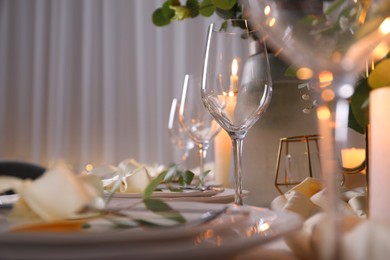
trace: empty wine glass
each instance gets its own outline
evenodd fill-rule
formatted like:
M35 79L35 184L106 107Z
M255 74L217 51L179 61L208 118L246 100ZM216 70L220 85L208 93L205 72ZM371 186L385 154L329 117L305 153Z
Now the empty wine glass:
M220 130L220 126L215 121L205 108L202 102L200 94L200 86L201 80L200 76L192 74L185 75L179 112L180 120L181 124L199 149L199 158L200 160L199 175L202 187L204 184L205 173L204 168L204 163L209 145Z
M266 37L276 54L293 64L296 69L296 76L303 80L309 80L314 83L318 104L317 113L319 133L322 137L320 144L322 172L326 181L327 193L327 208L330 214L327 221L335 223L331 229L324 225L325 233L333 232L335 234L341 230L337 227L340 218L337 216L339 211L340 181L342 177L342 170L339 163L340 151L346 145L348 136L349 98L353 95L357 79L371 61L385 56L389 50L390 44L390 2L386 0L340 0L320 1L304 0L288 1L266 0L245 0L244 4L245 16L249 17L252 26L260 30L262 37ZM323 253L327 259L340 259L339 241L338 236L334 235L331 243Z
M194 143L180 123L179 117L179 113L180 103L175 97L172 101L168 122L168 129L171 142L182 152L181 157L181 161L180 163L185 170L187 167L186 162L188 158L190 150L194 148Z
M245 20L228 20L214 23L209 26L204 63L201 93L202 99L209 112L229 135L232 140L234 156L234 164L235 204L242 205L242 192L241 169L242 145L243 141L248 131L264 113L270 102L272 91L272 85L269 62L265 43L252 37L254 33L248 30L248 22Z
M297 78L304 80L311 80L318 105L317 109L318 127L322 138L320 143L322 172L328 184L329 196L329 208L337 209L337 197L342 171L338 164L341 149L345 146L347 142L349 107L349 99L353 94L359 75L373 59L379 59L387 54L390 46L390 2L385 0L356 0L318 1L306 0L288 1L266 0L243 0L245 16L249 17L252 27L257 28L261 35L265 38L276 54L285 59L295 67Z

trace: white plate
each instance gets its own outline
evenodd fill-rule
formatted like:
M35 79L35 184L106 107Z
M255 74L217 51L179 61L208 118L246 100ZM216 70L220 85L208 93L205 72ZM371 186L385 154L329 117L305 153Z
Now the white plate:
M19 201L19 195L17 194L12 194L10 195L0 195L0 208L8 208L12 206L18 199Z
M153 192L153 197L156 198L172 198L193 197L208 197L213 196L221 192L221 190L216 189L212 189L203 191L197 190L184 190L181 192L173 192L167 189L165 190L160 192L160 191ZM144 194L140 193L122 193L118 192L114 194L114 197L119 198L142 198Z
M211 190L203 191L199 191L195 190L184 192L153 192L153 196L158 198L162 198L165 200L172 200L189 201L196 202L219 203L229 203L234 202L234 190L229 188L224 188L223 191ZM142 194L128 193L116 193L113 198L142 198ZM243 189L243 197L248 196L249 192Z
M220 259L227 258L244 250L263 244L300 228L303 220L297 215L292 213L270 211L265 209L247 206L233 208L239 210L249 211L249 216L237 215L224 215L203 226L191 229L185 228L174 228L158 229L153 231L143 230L134 230L130 229L119 231L106 230L103 232L91 230L89 232L73 233L0 233L0 259L107 259L111 257L118 259L197 259L204 257ZM202 209L206 210L225 206L220 204L216 204L189 202L172 202L170 204L176 209L184 211L186 209Z

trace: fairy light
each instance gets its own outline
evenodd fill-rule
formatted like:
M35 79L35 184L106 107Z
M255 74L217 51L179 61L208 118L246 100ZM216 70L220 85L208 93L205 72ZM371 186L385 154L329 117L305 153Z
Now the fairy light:
M296 72L296 75L298 79L303 80L307 80L311 78L312 78L313 74L313 72L310 68L304 67L299 68Z
M268 4L264 9L264 13L265 15L269 15L271 11L271 8Z
M321 120L325 120L330 118L330 112L329 108L328 108L325 106L320 106L319 108L318 106L317 113L317 117Z

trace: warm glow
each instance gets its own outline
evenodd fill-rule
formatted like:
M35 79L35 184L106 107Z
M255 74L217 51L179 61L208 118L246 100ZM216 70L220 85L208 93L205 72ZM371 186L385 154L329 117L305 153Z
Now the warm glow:
M231 67L232 75L237 75L238 69L238 64L237 59L233 59Z
M352 169L357 167L361 165L365 159L365 149L361 149L351 148L349 149L342 149L341 153L342 157L342 164L344 168L347 168Z
M269 22L269 26L271 27L275 25L276 21L275 17L274 19L273 17Z
M374 59L378 60L384 58L390 50L388 45L384 43L381 43L373 50L372 55Z
M271 11L271 8L268 4L264 9L264 13L265 15L269 15Z
M335 95L334 91L330 89L325 89L327 90L324 90L321 94L322 101L323 100L327 102L329 102L333 100L335 96Z
M332 72L328 71L323 71L319 73L319 79L320 83L330 82L333 81L333 76Z
M232 97L236 95L235 94L233 91L229 91L228 94L228 96Z
M93 169L93 165L91 164L87 164L85 167L86 171L91 171Z
M330 113L329 108L328 108L325 106L320 106L317 110L317 115L318 119L322 120L329 119L330 117Z
M261 232L263 232L269 229L270 227L271 226L267 223L261 223L258 228Z
M379 28L382 34L386 35L386 34L390 33L390 17L387 17L381 24Z
M306 67L301 67L303 68L299 68L296 73L297 78L301 80L306 80L310 79L313 75L313 73L311 69Z

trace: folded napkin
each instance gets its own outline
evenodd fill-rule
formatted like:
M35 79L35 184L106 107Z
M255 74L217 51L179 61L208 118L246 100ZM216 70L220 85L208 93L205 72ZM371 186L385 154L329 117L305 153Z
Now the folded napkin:
M57 221L74 217L77 213L87 205L101 200L102 192L102 186L100 180L93 176L79 176L74 173L63 163L58 163L51 167L39 178L33 181L28 179L24 180L15 177L5 176L0 176L0 193L12 189L18 194L20 198L15 204L9 218L14 219L28 221L37 221L41 220L49 222L53 221Z
M385 259L390 253L390 224L376 223L366 219L367 196L365 187L358 187L351 189L343 189L339 203L342 217L339 222L338 228L334 229L333 216L322 210L325 206L327 189L322 189L322 181L311 178L307 178L301 183L290 190L283 195L276 197L271 203L271 209L275 210L290 211L297 213L305 220L302 229L289 236L284 241L300 259L333 259L328 255L335 241L335 235L339 238L338 245L342 259Z
M97 166L87 173L87 175L91 175L99 177L101 180L104 188L110 190L116 187L116 185L119 181L119 192L126 193L143 193L145 189L148 185L152 178L157 176L161 172L166 168L162 165L151 165L140 163L133 159L125 159L118 164L118 166L108 165Z
M285 210L292 211L302 216L304 220L325 209L326 201L326 189L322 189L323 185L322 181L314 178L309 177L288 191L283 195L276 197L271 203L270 207L274 210ZM339 203L340 205L340 209L344 215L354 215L362 217L366 217L366 208L367 206L366 191L364 187L359 187L351 190L343 190Z
M334 230L332 224L329 220L332 217L326 213L319 213L306 220L303 225L303 229L285 238L285 242L300 259L308 260L315 259L334 259L328 255L331 251L331 247L334 243L335 239L334 234L338 239L337 244L340 254L339 259L367 260L365 259L377 260L387 259L390 254L390 223L380 223L354 216L343 216L335 233L329 232L330 230Z

